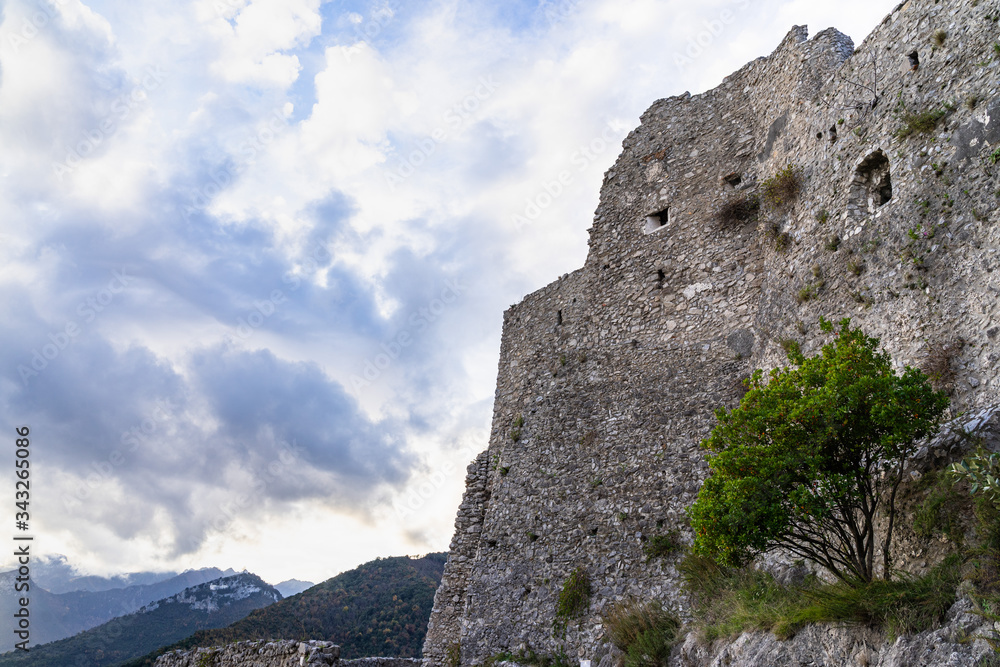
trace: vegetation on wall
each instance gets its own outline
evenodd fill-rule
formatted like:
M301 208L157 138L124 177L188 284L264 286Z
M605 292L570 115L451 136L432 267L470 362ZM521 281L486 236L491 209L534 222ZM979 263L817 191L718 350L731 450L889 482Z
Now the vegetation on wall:
M589 608L592 590L589 574L583 566L575 568L564 583L558 597L553 628L555 636L564 636L568 622L573 619L583 616Z
M903 112L900 118L902 125L896 132L897 138L904 139L915 134L929 134L935 131L938 124L947 114L947 109L937 109L917 113Z
M764 201L774 209L784 209L793 203L798 198L803 186L802 169L790 164L763 182L761 188Z
M846 318L835 332L831 323L821 319L822 330L835 336L816 357L807 358L796 348L788 352L795 369L774 369L766 382L760 369L751 377L751 388L735 410L718 409L718 423L702 446L711 451L708 460L711 471L689 513L695 535L694 554L713 559L724 566L743 566L761 553L779 548L820 565L845 582L872 582L880 565L883 579L892 575L891 547L896 496L906 463L915 451L915 440L935 431L949 400L943 393L932 390L924 373L909 367L896 376L888 354L879 349L879 341L852 327ZM888 520L881 564L875 564L876 542L875 525L877 512L884 512Z
M944 621L961 588L972 598L979 616L1000 623L1000 505L984 493L973 494L971 503L961 466L951 466L948 473L930 470L910 490L910 494L927 494L914 508L914 532L925 540L941 533L952 542L952 553L921 577L899 572L892 581L877 579L867 582L855 580L825 584L810 573L789 585L779 584L770 573L756 569L726 567L707 557L689 553L677 566L692 604L693 630L705 641L736 636L743 632L760 630L773 632L779 639L788 639L808 623L867 626L885 631L890 637L929 630ZM1000 634L986 625L987 641L1000 653ZM985 461L980 467L993 465Z
M745 224L756 221L760 211L760 199L756 194L741 193L728 198L716 211L714 217L715 221L719 227L729 229L739 228Z
M691 554L678 566L692 602L695 629L704 641L735 636L743 632L760 630L773 632L779 639L788 639L804 626L813 623L832 623L840 625L860 625L885 630L891 635L925 631L943 620L956 597L956 588L960 581L962 558L956 553L922 577L901 575L892 581L883 580L844 582L823 585L813 575L797 586L780 585L768 572L747 568L727 568L708 558Z
M605 638L625 654L624 663L625 667L658 667L666 664L673 646L678 640L681 624L677 616L664 609L659 601L644 602L633 599L629 599L615 604L603 615L602 619L605 630Z
M591 585L588 573L583 567L578 567L570 575L564 583L557 602L556 615L568 619L580 616L588 610L591 592Z
M643 550L646 555L647 562L656 558L661 558L670 556L683 550L683 545L680 540L680 534L678 530L671 530L663 534L650 537L643 546Z

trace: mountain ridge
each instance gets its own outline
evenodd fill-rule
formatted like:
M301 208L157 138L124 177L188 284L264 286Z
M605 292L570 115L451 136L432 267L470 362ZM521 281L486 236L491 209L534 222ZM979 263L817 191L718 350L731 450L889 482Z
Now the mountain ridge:
M307 590L252 613L228 627L200 632L128 663L122 667L151 667L160 655L175 650L224 645L247 640L319 640L332 641L340 646L341 657L346 659L378 656L419 657L434 595L440 581L446 557L444 553L432 553L421 558L399 557L380 558L338 575Z
M187 636L196 631L224 626L242 618L255 609L272 604L283 598L279 592L256 575L245 572L189 587L173 595L150 603L134 611L68 638L32 647L29 653L16 651L0 655L0 667L27 665L34 667L64 667L72 661L73 667L106 667L119 664Z
M190 570L160 582L99 591L79 590L54 594L33 581L31 588L32 617L35 623L32 635L33 643L42 644L60 640L99 625L119 616L132 612L149 603L175 594L187 588L220 578L237 574L231 569L206 568L199 570ZM0 573L0 613L8 617L16 611L17 598L13 590L15 572ZM0 652L13 650L15 640L13 636L1 635L0 640Z

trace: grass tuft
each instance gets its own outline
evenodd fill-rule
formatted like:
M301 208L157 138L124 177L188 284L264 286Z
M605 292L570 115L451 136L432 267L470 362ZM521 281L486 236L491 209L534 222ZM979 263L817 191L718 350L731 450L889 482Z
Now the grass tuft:
M956 589L961 580L961 556L953 554L926 575L919 577L904 574L891 581L877 580L870 582L841 583L804 590L803 594L808 604L797 612L790 621L797 627L812 622L835 622L881 628L893 636L924 631L939 623L956 598Z
M901 118L903 125L896 133L897 138L902 139L906 138L914 134L929 134L935 131L938 124L947 114L947 109L938 109L940 110L927 111L919 113L904 113Z
M798 341L792 338L782 338L777 341L779 345L788 356L801 355L801 347Z
M573 663L562 649L553 655L536 652L533 648L520 648L517 652L503 651L488 657L483 663L483 667L494 667L501 662L510 662L531 667L575 667Z
M605 637L625 654L624 667L660 667L666 665L672 648L679 638L680 621L675 615L664 609L659 601L642 602L632 599L614 604L602 618L605 629Z
M588 572L582 567L578 567L570 575L563 586L557 602L556 615L563 618L572 618L580 616L588 609L591 592L591 586Z
M692 602L697 629L705 641L734 636L746 631L760 630L773 632L780 640L790 638L805 625L812 623L832 623L867 626L885 630L894 635L924 631L939 623L955 600L957 586L961 579L962 557L956 554L951 556L923 577L901 575L891 581L820 583L813 577L807 578L801 587L779 585L770 574L756 570L723 568L706 558L690 555L677 566Z
M643 548L648 562L655 558L660 558L669 556L675 554L683 549L683 545L680 540L680 534L678 530L674 529L669 531L665 534L653 536L644 544Z
M816 285L806 285L799 290L796 297L798 303L805 303L817 298L818 290Z
M708 558L690 554L677 565L687 593L692 601L692 608L696 629L704 641L710 642L720 638L733 637L745 631L774 629L794 611L801 598L800 592L777 584L771 575L756 570L723 568Z
M802 169L790 164L763 182L762 187L763 198L774 209L783 209L793 203L798 197L803 187Z
M454 641L447 647L446 663L447 667L460 667L461 663L461 645L459 641Z

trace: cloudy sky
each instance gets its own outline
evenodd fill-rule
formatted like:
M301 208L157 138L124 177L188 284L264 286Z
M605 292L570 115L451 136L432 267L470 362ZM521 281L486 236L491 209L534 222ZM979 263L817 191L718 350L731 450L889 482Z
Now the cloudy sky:
M643 110L657 98L708 89L749 60L770 53L793 24L809 24L811 34L833 25L860 41L896 4L895 0L425 0L86 0L7 0L0 27L0 423L12 444L16 425L32 428L31 528L39 552L63 555L88 574L217 566L249 569L274 582L293 577L319 581L374 557L447 549L467 464L487 441L503 309L581 263L602 177ZM545 188L565 169L573 179L553 198Z

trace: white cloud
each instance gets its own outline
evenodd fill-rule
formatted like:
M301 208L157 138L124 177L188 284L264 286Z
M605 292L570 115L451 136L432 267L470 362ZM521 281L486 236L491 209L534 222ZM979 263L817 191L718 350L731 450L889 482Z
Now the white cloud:
M584 0L563 16L523 15L511 22L496 3L452 0L342 14L323 24L318 0L211 0L167 5L141 1L95 12L74 0L64 11L66 24L52 25L11 53L8 39L31 13L25 0L10 1L0 31L0 200L3 289L19 296L4 308L32 325L5 335L5 346L21 355L67 319L79 300L104 285L110 268L131 261L143 275L47 372L94 369L71 376L77 401L104 399L101 427L79 418L91 444L67 446L53 484L83 477L88 462L106 455L101 436L141 420L126 398L175 391L201 401L163 441L166 452L137 461L139 478L110 480L108 494L117 509L135 501L137 480L148 474L150 501L120 523L99 506L75 516L49 504L52 545L94 570L243 565L271 578L322 578L373 556L447 547L469 453L486 446L502 309L582 262L603 176L641 113L657 98L708 88L751 59L771 52L793 23L814 23L813 34L831 23L851 32L873 28L895 0L818 3L801 0L729 1ZM217 507L242 485L275 438L235 436L219 449L237 457L209 483L176 473L189 441L259 417L263 434L301 406L303 377L313 395L361 404L351 413L361 427L388 416L396 430L379 441L387 453L398 452L397 436L417 453L404 475L361 507L331 497L286 498L283 486L185 554L163 559L178 537L179 503L200 493ZM255 406L273 416L238 415L244 384L270 390L274 374L237 375L208 402L197 387L198 365L267 356L284 377L286 390ZM165 77L63 181L51 167L107 116L114 101L141 86L149 66L165 71ZM349 379L402 331L415 340L368 388L355 391ZM407 320L456 275L469 283L468 291L437 320L418 329ZM251 336L218 347L274 288L288 298ZM420 500L414 514L403 518L378 503L393 490ZM317 560L292 563L274 536L295 536ZM325 535L356 534L359 546L330 560ZM334 472L318 463L304 472L309 488L326 488ZM309 432L317 458L340 445L319 428ZM17 377L4 377L5 404L25 399ZM53 431L71 432L57 409L45 403ZM706 30L698 55L679 65L677 57ZM307 267L317 242L334 256ZM371 465L346 448L352 466Z
M306 44L321 32L321 18L319 12L320 0L253 0L232 16L233 10L221 3L213 1L213 12L202 6L201 14L220 46L220 53L210 68L223 79L233 83L272 85L283 88L294 82L298 75L300 64L297 56L281 52ZM225 11L217 11L221 4Z

